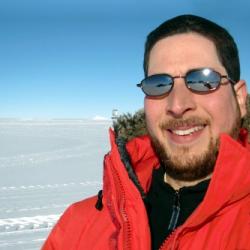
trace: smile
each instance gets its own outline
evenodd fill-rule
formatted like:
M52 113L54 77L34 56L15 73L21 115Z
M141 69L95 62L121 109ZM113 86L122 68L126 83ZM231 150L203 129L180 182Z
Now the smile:
M179 136L185 136L190 135L194 133L203 129L205 127L203 126L196 126L191 128L185 129L180 129L170 130L170 132Z

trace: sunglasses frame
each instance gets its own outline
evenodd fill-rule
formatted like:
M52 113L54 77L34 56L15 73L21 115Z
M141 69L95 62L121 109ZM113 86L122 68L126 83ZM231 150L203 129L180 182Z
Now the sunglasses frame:
M200 68L192 69L187 72L185 76L172 76L168 74L165 73L157 74L152 75L145 78L138 84L136 86L141 88L145 95L149 97L158 97L163 96L169 94L172 90L174 86L174 80L179 78L183 78L186 86L190 91L195 93L202 94L206 94L212 92L216 90L221 86L219 85L225 85L229 82L234 85L236 82L226 75L223 75L217 71L211 68L206 67L204 68ZM193 72L199 71L203 71L204 70L208 70L213 72L217 74L220 78L219 82L217 86L206 91L201 91L193 89L188 85L186 77L187 77L187 75ZM171 88L166 92L162 94L158 95L150 95L145 92L143 88L143 82L149 78L155 76L166 76L171 78L172 80ZM222 80L223 78L228 80L228 82L222 83Z

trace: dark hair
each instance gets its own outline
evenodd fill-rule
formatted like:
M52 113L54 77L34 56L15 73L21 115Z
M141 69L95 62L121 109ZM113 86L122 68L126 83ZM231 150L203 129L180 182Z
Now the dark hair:
M148 68L150 52L154 45L160 40L167 37L178 34L189 33L193 32L201 35L207 38L213 42L216 48L219 59L222 64L226 70L229 77L236 82L238 82L240 78L240 66L237 46L234 40L227 30L223 28L215 23L211 21L201 17L193 15L181 15L166 21L163 23L149 34L146 41L145 45L144 60L144 73L146 78L148 72Z

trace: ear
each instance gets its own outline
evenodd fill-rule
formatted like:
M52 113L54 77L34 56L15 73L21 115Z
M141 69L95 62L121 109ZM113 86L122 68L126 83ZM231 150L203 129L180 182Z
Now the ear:
M247 97L247 89L246 82L243 80L241 80L235 84L234 87L236 98L238 102L241 114L241 118L242 118L246 115L247 111L246 105Z

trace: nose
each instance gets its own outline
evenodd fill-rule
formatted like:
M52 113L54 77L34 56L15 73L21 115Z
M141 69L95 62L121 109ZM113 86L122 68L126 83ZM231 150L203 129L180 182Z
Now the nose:
M175 118L179 118L183 117L183 115L196 109L195 94L190 91L186 86L183 78L175 78L174 83L173 89L172 90L166 98L167 105L166 108L167 115L168 114Z

